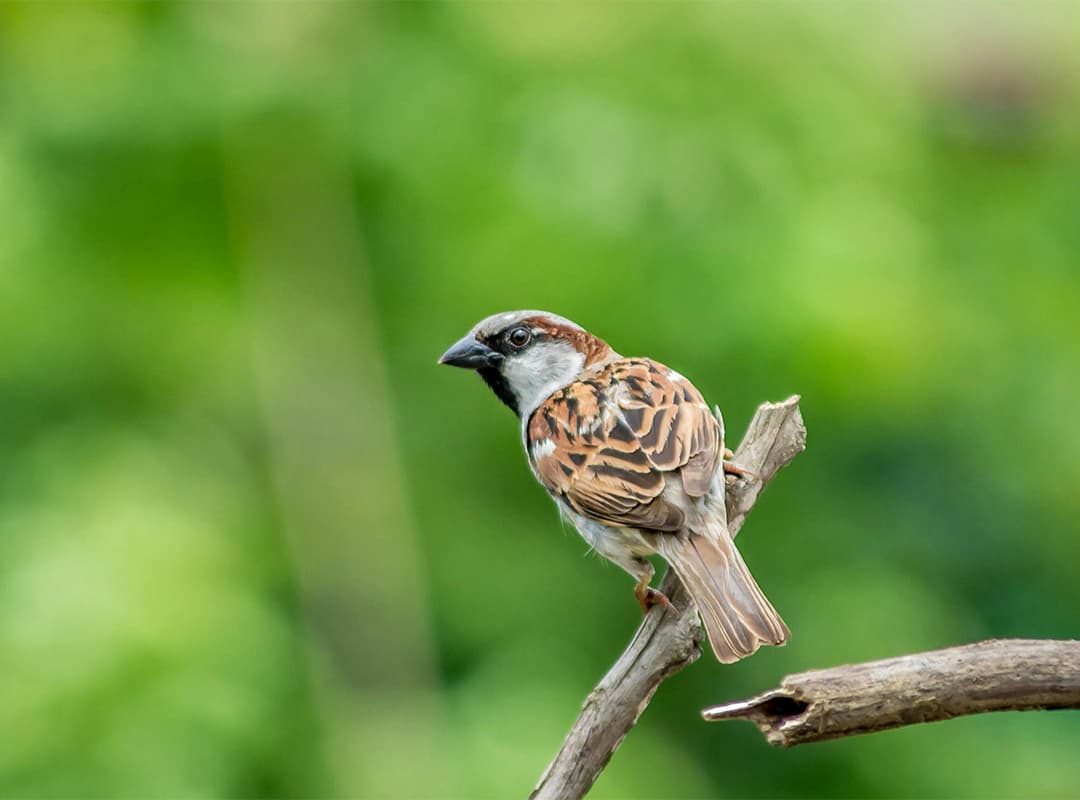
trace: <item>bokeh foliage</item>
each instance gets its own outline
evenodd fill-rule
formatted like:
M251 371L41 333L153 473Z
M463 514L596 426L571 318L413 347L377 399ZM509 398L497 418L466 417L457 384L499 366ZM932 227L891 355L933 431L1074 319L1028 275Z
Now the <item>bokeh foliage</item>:
M739 540L751 566L795 633L791 644L722 670L706 658L665 686L595 789L594 797L1069 796L1080 783L1080 719L1063 713L973 718L785 752L768 749L749 726L701 724L699 707L767 688L786 672L1000 636L1075 637L1080 616L1080 414L1080 26L1068 4L492 3L2 3L0 7L0 533L0 795L27 797L320 796L521 797L546 763L585 695L638 623L629 577L589 555L527 473L513 419L474 377L433 365L442 349L488 312L544 307L578 320L628 354L651 354L691 376L739 435L758 402L801 392L810 448L764 497Z

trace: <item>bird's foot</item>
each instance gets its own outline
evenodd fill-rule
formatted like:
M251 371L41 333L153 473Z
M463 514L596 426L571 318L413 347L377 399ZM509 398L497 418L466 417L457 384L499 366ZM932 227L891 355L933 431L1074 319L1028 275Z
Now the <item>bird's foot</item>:
M643 614L647 614L650 609L656 605L660 605L673 611L677 611L676 607L664 593L648 585L648 583L640 583L635 586L634 593L642 609Z
M733 459L735 455L731 450L725 447L723 455L722 468L725 473L739 477L744 477L753 480L757 480L760 476L756 472L740 465L729 459Z

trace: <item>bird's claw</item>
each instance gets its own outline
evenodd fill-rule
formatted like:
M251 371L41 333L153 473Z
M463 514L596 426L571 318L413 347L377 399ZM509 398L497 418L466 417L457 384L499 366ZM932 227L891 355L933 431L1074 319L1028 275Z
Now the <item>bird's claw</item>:
M646 584L638 584L635 588L634 593L642 609L643 614L647 614L650 609L656 605L660 605L677 613L677 609L667 596L662 592Z
M739 477L744 477L753 480L757 480L760 476L756 472L748 468L742 466L728 459L733 459L735 454L729 449L725 448L722 463L722 468L725 473Z

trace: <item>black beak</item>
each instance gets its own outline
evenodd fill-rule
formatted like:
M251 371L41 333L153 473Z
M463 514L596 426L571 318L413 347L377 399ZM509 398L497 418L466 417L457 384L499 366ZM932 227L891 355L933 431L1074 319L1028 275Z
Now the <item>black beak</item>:
M438 363L453 366L477 370L494 366L504 358L501 354L476 340L473 334L468 334L448 349L440 358Z

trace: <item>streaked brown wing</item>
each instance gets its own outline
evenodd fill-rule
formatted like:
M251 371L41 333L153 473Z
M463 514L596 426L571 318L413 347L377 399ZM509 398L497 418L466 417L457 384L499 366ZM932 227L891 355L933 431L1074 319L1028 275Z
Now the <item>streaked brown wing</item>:
M719 427L698 391L687 381L660 364L646 359L625 359L606 365L602 370L557 392L534 413L526 430L529 456L537 475L551 493L564 496L572 508L585 516L607 524L666 531L678 530L683 524L683 512L660 497L666 485L665 474L681 469L685 490L693 497L707 493L720 458Z

